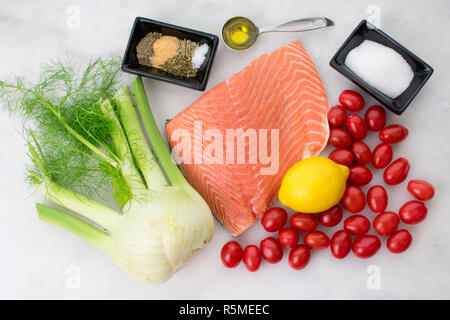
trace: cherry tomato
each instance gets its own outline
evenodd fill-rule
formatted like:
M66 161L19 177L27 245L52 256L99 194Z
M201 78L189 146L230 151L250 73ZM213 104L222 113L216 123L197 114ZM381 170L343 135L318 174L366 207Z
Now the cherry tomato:
M363 98L358 92L351 90L343 90L339 97L339 101L342 106L343 106L347 109L353 111L358 111L362 109L363 109L365 103Z
M380 131L379 136L380 140L386 143L392 144L393 143L397 143L404 140L408 135L408 131L407 128L401 125L391 125L384 128Z
M386 143L382 143L378 145L377 145L373 151L372 154L372 162L374 167L378 169L384 168L392 161L393 155L393 151L392 146Z
M379 238L377 236L373 235L363 235L356 239L353 243L352 250L355 255L356 256L360 258L367 258L371 257L378 251L381 246L381 242Z
M435 191L433 185L426 181L422 180L410 180L408 184L407 189L416 199L424 201L429 200L434 196Z
M365 119L368 129L374 132L381 131L379 130L383 129L386 123L386 113L384 109L380 106L378 105L374 105L370 107L366 111L365 115Z
M369 220L365 216L361 215L353 215L344 220L344 229L348 232L355 235L362 235L367 233L370 229L371 224Z
M287 248L292 248L296 246L298 242L299 238L298 234L296 230L292 228L284 228L279 231L278 236L278 240L280 244Z
M351 149L352 152L356 163L363 165L369 163L371 160L371 152L369 147L364 142L360 141L357 141L352 144Z
M291 216L290 221L290 225L295 229L298 231L303 232L310 232L315 230L319 223L319 221L315 216L311 214L300 213L296 213Z
M414 200L406 203L400 208L399 213L401 219L404 223L409 224L416 224L422 221L426 218L427 214L427 209L424 203L419 201Z
M328 236L324 233L320 231L312 231L314 232L310 232L305 235L304 240L305 243L310 249L315 250L321 250L325 249L329 246L330 242L330 240Z
M365 138L367 134L367 126L365 122L359 115L355 114L352 114L347 117L345 124L346 122L346 128L347 130L353 138L357 140L361 140Z
M385 211L386 208L388 203L388 196L385 188L380 185L375 185L377 186L373 186L368 190L367 197L367 202L371 210L376 213Z
M400 222L400 218L397 214L393 212L388 211L386 212L381 213L374 219L373 224L373 226L377 233L382 236L386 236L391 234L393 232L398 228Z
M261 222L265 230L269 232L274 232L279 230L286 224L288 217L287 212L282 208L278 207L274 207L266 211L263 215Z
M319 214L319 219L322 224L327 227L332 227L338 224L341 220L343 216L343 212L342 208L338 205L336 205L331 208Z
M350 251L352 247L352 239L350 235L347 231L343 230L341 230L336 232L333 236L331 240L330 247L332 255L336 258L341 259L342 259L347 256Z
M343 129L339 128L331 128L328 142L333 146L337 148L343 148L348 147L351 145L352 141L351 137L349 133Z
M344 208L353 213L356 213L361 211L365 208L366 201L364 193L359 186L351 185L347 186L341 202L343 204Z
M350 168L350 170L348 180L351 183L357 185L365 185L369 183L372 179L372 174L370 170L366 167L362 165L356 165Z
M222 261L224 266L230 268L234 268L239 264L243 257L243 250L240 244L235 241L228 241L223 247L221 251L221 259Z
M248 245L244 250L243 256L243 260L244 264L249 271L254 272L258 270L260 266L261 262L261 255L259 249L256 245Z
M410 233L405 229L402 229L395 232L388 238L387 245L388 250L393 253L399 253L403 252L408 249L412 241L412 237Z
M344 107L339 105L333 106L335 107L330 108L327 114L328 121L330 126L333 127L339 127L344 124L346 117L346 111Z
M408 174L410 167L408 160L402 157L400 157L389 165L385 170L383 176L385 183L389 185L395 185L400 183L404 181L406 178Z
M283 251L282 247L278 241L272 237L268 237L261 241L260 246L260 251L263 258L268 262L272 264L279 262L282 258L283 256Z
M294 269L298 270L302 269L308 264L310 257L310 251L308 247L302 244L299 244L290 251L289 256L289 265Z
M337 149L333 151L329 154L328 158L339 164L350 167L353 163L353 159L354 159L352 152L347 149L346 149L340 148L342 149Z

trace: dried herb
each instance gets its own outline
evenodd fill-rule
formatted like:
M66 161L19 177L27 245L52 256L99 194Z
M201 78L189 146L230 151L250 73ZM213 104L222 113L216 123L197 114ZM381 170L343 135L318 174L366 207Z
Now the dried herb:
M153 45L155 41L162 37L161 33L154 32L150 32L143 38L141 40L136 47L137 53L138 62L143 65L149 66L153 66L151 63L151 58L154 54L153 49Z
M178 54L172 58L167 61L161 68L162 69L174 75L178 76L195 77L196 75L196 69L192 65L192 58L195 50L197 46L194 42L187 40L181 40L178 50Z

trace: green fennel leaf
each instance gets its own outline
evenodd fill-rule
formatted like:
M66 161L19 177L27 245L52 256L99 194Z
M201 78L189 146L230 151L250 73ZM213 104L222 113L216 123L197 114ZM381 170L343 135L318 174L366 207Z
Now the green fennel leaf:
M10 82L0 82L0 104L3 109L19 115L23 118L23 135L35 150L39 150L39 156L44 163L46 175L50 175L52 180L64 187L89 195L95 194L100 195L111 186L114 179L115 193L120 194L122 203L130 196L125 187L117 186L120 182L120 170L107 163L106 159L115 159L114 150L110 148L111 138L109 134L111 126L110 120L104 117L99 108L98 102L107 99L112 98L120 79L120 65L117 59L105 60L100 58L91 61L84 70L73 62L57 60L41 65L42 71L37 84L27 84L23 78L17 78ZM32 165L27 168L30 182L39 183L43 173L34 160ZM105 154L105 159L102 159L76 137L67 130L68 126L80 137Z

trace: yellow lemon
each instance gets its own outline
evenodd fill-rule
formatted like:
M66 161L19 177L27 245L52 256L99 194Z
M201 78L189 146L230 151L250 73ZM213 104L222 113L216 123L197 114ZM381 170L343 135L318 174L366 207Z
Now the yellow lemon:
M311 157L298 162L288 170L283 179L279 192L279 199L283 205L303 213L316 213L324 211L337 204L341 199L345 191L346 183L349 173L349 168L324 157Z

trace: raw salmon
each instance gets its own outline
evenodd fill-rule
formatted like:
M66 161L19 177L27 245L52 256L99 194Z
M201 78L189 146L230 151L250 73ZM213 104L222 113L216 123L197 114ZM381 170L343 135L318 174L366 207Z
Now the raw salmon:
M252 225L268 208L275 199L285 172L295 163L306 157L316 155L323 149L327 142L329 131L326 115L328 110L328 102L321 79L311 58L299 41L295 41L269 54L262 55L241 71L213 88L167 124L166 131L169 143L176 153L183 159L182 166L188 179L195 188L205 199L220 222L236 237ZM269 164L255 150L251 135L245 135L248 129L256 131L259 143L266 132L268 155L272 152L271 147L278 142L278 165L274 172L264 173L264 168L268 171ZM227 130L235 132L237 137L243 138L245 147L244 151L238 151L238 138L230 140L226 134ZM207 134L210 129L220 132L230 145L216 143L220 136ZM240 156L245 155L245 162L235 160ZM180 138L189 135L189 139ZM225 157L231 153L230 159Z

